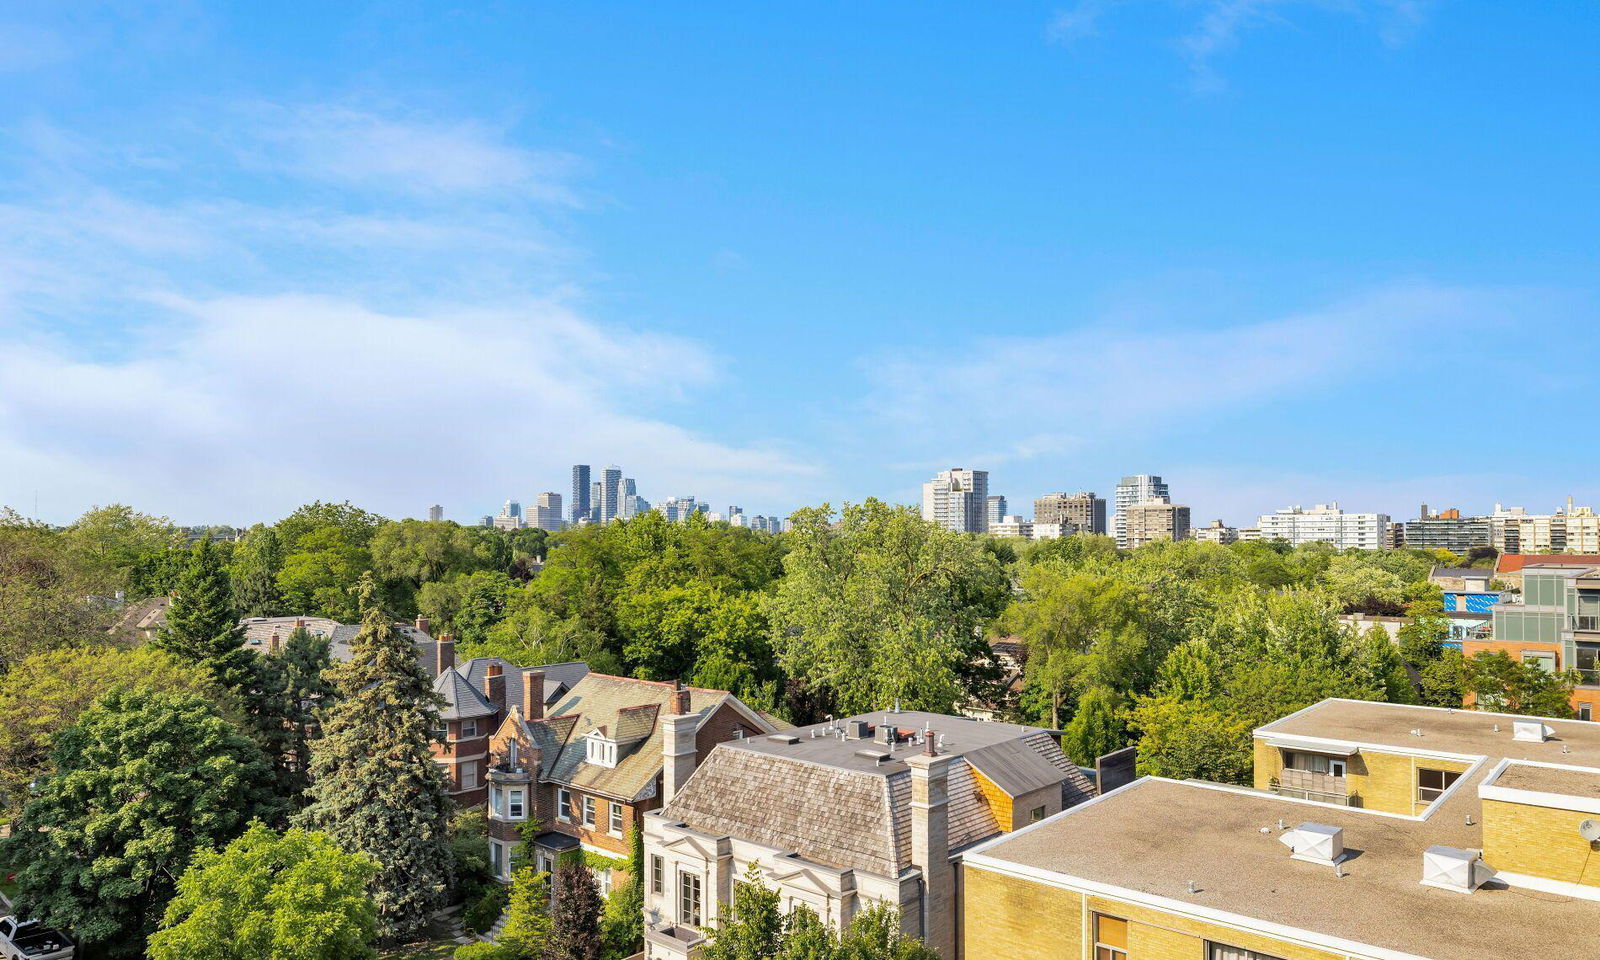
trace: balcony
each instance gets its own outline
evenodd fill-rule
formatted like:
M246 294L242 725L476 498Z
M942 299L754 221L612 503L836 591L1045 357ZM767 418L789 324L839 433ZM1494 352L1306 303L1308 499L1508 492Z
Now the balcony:
M1347 806L1359 806L1359 799L1350 797L1345 777L1286 768L1272 782L1273 792L1286 797Z
M647 924L644 933L648 957L657 958L691 958L698 954L698 948L705 940L704 934L692 927L666 923Z
M1570 618L1573 630L1581 632L1600 632L1600 615L1575 615Z

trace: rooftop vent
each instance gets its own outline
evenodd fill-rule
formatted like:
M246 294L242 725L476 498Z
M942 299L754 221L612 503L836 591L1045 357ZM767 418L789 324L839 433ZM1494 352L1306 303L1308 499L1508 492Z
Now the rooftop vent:
M851 720L847 722L847 736L851 739L870 739L872 728L871 724L865 720Z
M1291 849L1291 855L1294 859L1331 866L1340 863L1344 853L1341 827L1308 822L1282 834L1278 839Z
M1513 740L1523 742L1543 742L1549 739L1553 733L1553 729L1542 721L1534 719L1535 720L1517 720L1513 722Z
M793 745L799 743L799 738L793 735L784 733L777 733L767 736L768 740L782 744Z
M862 758L871 760L877 764L882 764L890 760L890 755L880 750L872 749L863 749L855 751L855 755Z
M1484 863L1479 851L1436 845L1427 849L1423 855L1422 884L1460 892L1470 893L1494 877L1495 872Z
M876 730L876 741L886 745L894 745L898 739L896 730L893 726L886 724L880 724Z

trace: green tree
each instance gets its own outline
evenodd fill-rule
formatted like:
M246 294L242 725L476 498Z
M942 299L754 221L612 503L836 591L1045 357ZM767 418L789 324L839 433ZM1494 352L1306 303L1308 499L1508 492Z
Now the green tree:
M505 618L514 583L507 574L496 571L479 571L423 584L418 599L418 608L432 623L436 632L452 634L461 646L480 644L488 640L494 627Z
M602 906L597 884L588 865L580 857L558 861L554 878L554 894L551 909L550 944L546 960L600 960L604 946L600 926Z
M1548 671L1534 662L1515 660L1502 651L1483 651L1467 660L1467 684L1479 708L1513 713L1566 719L1572 717L1571 696L1579 678L1575 671L1556 672Z
M294 629L277 655L256 658L257 677L254 687L261 705L254 720L262 729L257 737L274 760L281 794L299 804L309 786L313 742L320 733L315 710L329 708L338 694L326 676L332 662L329 641L302 628Z
M40 524L26 521L7 509L0 509L0 674L31 654L70 647L110 643L106 630L112 624L116 611L108 604L87 602L85 598L97 592L109 592L105 583L94 576L68 546L63 536Z
M176 895L167 906L162 929L150 937L148 960L235 960L239 958L293 958L297 960L363 960L377 955L369 945L374 937L376 911L364 888L378 869L371 857L343 852L325 835L293 828L280 835L257 823L219 852L200 850L178 882Z
M1092 687L1079 699L1075 713L1065 729L1062 745L1063 749L1077 764L1093 765L1097 758L1125 746L1127 741L1125 725L1121 715L1120 695L1115 691L1099 685Z
M19 812L32 784L50 772L50 754L58 735L78 722L81 715L100 697L113 689L128 688L191 694L220 705L227 714L238 714L230 694L218 687L207 669L177 661L161 651L145 647L131 649L109 648L83 648L52 651L28 657L0 677L0 749L0 813Z
M51 760L55 768L28 802L9 839L0 843L0 861L19 865L17 909L54 925L72 928L85 944L112 957L138 957L195 852L230 841L252 820L275 817L279 801L270 792L270 768L256 745L238 732L200 696L118 688L106 694L57 737Z
M773 644L785 672L835 700L841 713L873 710L898 700L908 707L949 713L973 694L993 694L974 665L987 665L993 677L992 659L980 631L1000 612L1010 592L1005 572L979 539L939 529L909 509L870 499L861 505L847 505L836 515L827 505L795 512L782 578L769 605Z
M373 856L380 866L371 888L378 910L378 935L387 940L399 940L422 931L450 884L449 820L452 810L442 772L429 751L438 719L439 700L408 639L396 632L375 599L376 586L368 576L361 587L365 609L361 629L351 644L351 659L327 671L337 699L318 713L323 736L313 742L311 802L300 814L301 824L327 833L344 848Z
M164 625L153 642L154 646L171 654L177 659L206 666L222 682L231 687L239 686L239 673L246 670L252 652L242 649L243 631L234 615L230 580L215 545L209 539L202 539L193 549L187 565L178 582Z
M629 830L629 857L627 863L628 881L615 889L606 899L602 923L603 950L607 960L624 960L641 950L643 940L644 888L644 860L642 831L635 827Z
M507 921L497 941L527 960L542 960L548 948L551 936L550 897L549 876L531 864L517 868L513 874L507 910Z
M62 536L66 545L81 561L92 575L105 584L107 590L130 588L130 572L142 555L162 551L181 543L181 536L168 519L140 513L125 505L114 504L104 507L94 506L65 530Z
M838 939L833 930L808 907L802 905L795 908L786 918L782 945L776 955L776 960L836 960L838 952Z
M277 532L270 527L258 526L247 533L235 553L231 577L234 607L239 614L248 617L266 617L284 615L286 611L278 579L284 564L285 557L282 543Z
M743 879L735 884L732 913L715 923L700 951L701 960L769 960L777 955L782 945L785 929L784 917L779 893L764 884L758 864L751 862Z
M938 953L915 938L901 932L899 914L892 906L879 903L855 915L840 940L838 960L941 960Z

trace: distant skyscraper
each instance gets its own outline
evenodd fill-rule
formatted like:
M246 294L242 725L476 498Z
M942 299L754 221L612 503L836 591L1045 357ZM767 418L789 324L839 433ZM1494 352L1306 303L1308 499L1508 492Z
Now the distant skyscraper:
M443 520L443 511L441 505L435 504L428 509L428 518L429 522L439 522Z
M1068 524L1077 531L1102 535L1107 533L1106 499L1097 497L1093 492L1085 491L1071 494L1063 493L1047 494L1034 500L1034 524Z
M1173 541L1188 539L1191 524L1189 507L1172 504L1165 499L1159 499L1130 504L1125 511L1125 536L1127 548L1133 549L1158 540Z
M625 519L632 518L642 511L638 509L638 504L643 501L637 494L637 486L634 478L620 478L617 495L618 509L618 517Z
M1113 527L1118 547L1127 547L1126 509L1134 504L1155 500L1161 500L1170 498L1169 488L1160 476L1140 474L1136 475L1124 476L1118 484L1115 491L1115 503L1116 511Z
M609 523L618 516L619 504L621 493L622 475L620 467L613 464L603 468L601 475L600 523Z
M504 516L519 518L519 520L522 516L522 507L519 501L507 499L504 504L501 513Z
M1007 514L1007 501L1004 496L996 495L991 495L986 498L986 526L990 527L1003 521Z
M587 515L590 522L600 523L603 498L601 481L597 480L591 483L590 490L590 503Z
M560 494L555 492L545 492L538 495L532 525L544 530L554 532L563 529L564 525L562 517L562 499Z
M493 519L493 526L499 529L508 530L519 529L525 525L520 502L513 500L507 500L498 516Z
M590 497L591 489L591 469L589 465L573 465L572 470L572 495L570 520L574 523L589 517L591 507Z
M980 533L987 531L988 471L952 468L938 474L934 479L924 484L922 514L925 519L947 529L958 532Z

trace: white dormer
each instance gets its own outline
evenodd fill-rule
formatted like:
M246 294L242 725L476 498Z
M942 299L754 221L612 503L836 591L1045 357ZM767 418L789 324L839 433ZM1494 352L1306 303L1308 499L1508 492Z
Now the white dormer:
M589 763L613 769L617 765L618 745L617 741L607 736L604 727L599 727L585 736L586 744L586 759Z

